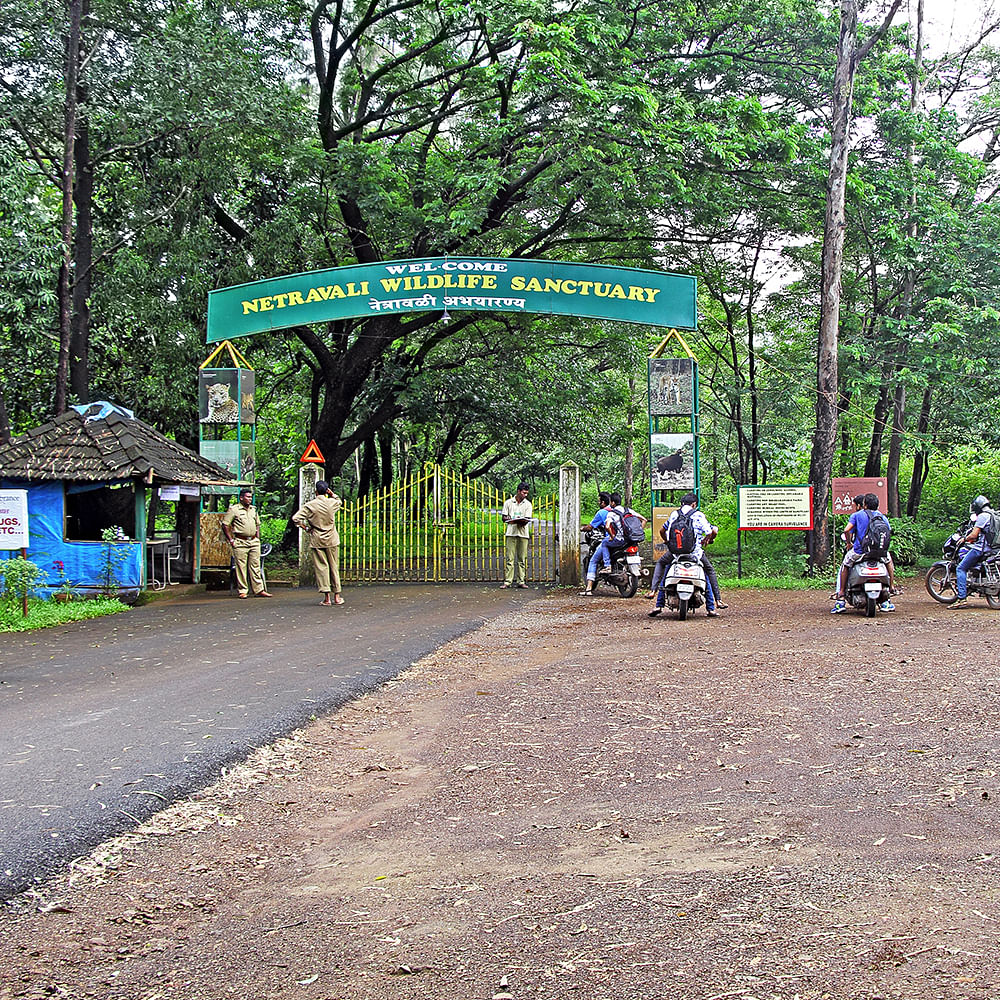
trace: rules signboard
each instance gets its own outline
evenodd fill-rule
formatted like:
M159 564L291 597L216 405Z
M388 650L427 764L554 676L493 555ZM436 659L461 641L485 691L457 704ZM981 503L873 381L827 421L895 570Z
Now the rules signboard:
M853 501L854 495L873 493L879 498L879 510L885 513L888 503L887 480L883 477L847 477L833 479L831 488L833 505L832 514L837 515L849 515L855 512Z
M738 530L813 530L813 487L806 485L783 485L771 486L739 485L738 490Z
M29 548L28 502L26 490L2 490L0 494L0 549L7 550Z

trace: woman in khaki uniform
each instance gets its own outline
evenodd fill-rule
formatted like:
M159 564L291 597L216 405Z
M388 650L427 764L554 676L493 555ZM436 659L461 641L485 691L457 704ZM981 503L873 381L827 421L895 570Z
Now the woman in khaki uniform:
M293 516L293 522L308 534L318 591L325 595L321 606L340 605L344 603L339 574L339 536L335 523L335 515L342 505L342 501L329 487L325 481L318 480L315 487L316 497L298 510ZM331 590L334 598L331 603Z

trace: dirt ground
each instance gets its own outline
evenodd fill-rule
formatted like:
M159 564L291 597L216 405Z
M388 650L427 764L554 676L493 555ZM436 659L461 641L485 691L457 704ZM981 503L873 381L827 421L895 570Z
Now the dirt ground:
M81 859L70 875L0 916L0 996L142 1000L219 997L392 1000L424 998L671 998L789 1000L820 998L987 998L1000 984L996 962L1000 891L997 615L984 607L950 613L910 584L895 613L870 621L855 615L830 616L825 594L733 592L720 620L647 619L643 600L546 596L441 649L387 686L255 756L196 799L171 806L138 832Z

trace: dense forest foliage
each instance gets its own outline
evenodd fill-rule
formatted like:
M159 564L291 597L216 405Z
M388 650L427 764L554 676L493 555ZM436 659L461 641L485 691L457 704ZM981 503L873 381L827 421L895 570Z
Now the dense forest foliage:
M700 331L687 337L701 366L702 486L712 497L743 483L806 482L815 463L825 376L837 397L826 473L888 477L891 513L942 519L973 490L996 494L1000 343L997 339L1000 115L996 52L980 35L947 51L922 39L920 16L854 0L663 1L398 0L8 0L0 15L0 440L80 401L109 398L190 446L197 442L197 366L205 357L206 300L209 289L316 268L445 254L534 257L669 269L699 277ZM666 331L574 319L458 312L371 317L256 336L239 344L258 372L258 480L274 504L291 502L297 456L315 437L341 492L357 494L405 475L425 461L445 461L473 477L551 479L560 462L575 459L591 482L620 484L631 454L637 483L646 475L645 358ZM823 262L838 65L843 66L844 25L859 14L852 42L839 308L831 366L817 337L829 282Z

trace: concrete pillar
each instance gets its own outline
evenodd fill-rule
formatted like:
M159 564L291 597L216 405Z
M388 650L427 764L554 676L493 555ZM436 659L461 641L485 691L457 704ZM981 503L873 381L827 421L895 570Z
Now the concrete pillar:
M581 514L580 507L580 468L574 463L565 463L559 469L559 580L561 586L579 586L581 582L581 572L580 557L581 552L580 537Z
M300 467L299 476L298 509L316 497L315 485L319 480L324 478L324 467L314 463L302 463ZM315 585L314 568L309 545L308 535L300 529L299 534L299 571L298 576L299 586L310 587Z

